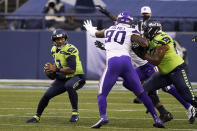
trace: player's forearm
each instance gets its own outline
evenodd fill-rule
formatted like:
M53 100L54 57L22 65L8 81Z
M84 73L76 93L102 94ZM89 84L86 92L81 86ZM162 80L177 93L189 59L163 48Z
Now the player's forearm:
M95 32L95 36L98 38L104 38L105 36L104 35L105 29Z
M117 17L113 14L107 11L102 13L104 14L108 17L114 22L117 20Z
M131 42L132 42L136 43L143 47L147 47L149 44L147 40L147 39L144 38L140 36L134 35L132 35L131 38Z
M160 61L159 57L155 56L151 56L151 55L147 53L146 55L145 53L144 59L145 59L151 63L152 64L156 66L160 64L161 60Z
M117 21L117 17L114 15L110 13L107 15L113 22Z
M97 5L98 8L99 6L99 11L108 17L114 22L118 19L117 18L114 14L111 13L107 10L102 7L103 6Z
M76 70L71 69L73 68L67 67L63 67L65 68L57 68L56 72L59 72L65 74L74 74Z
M156 66L160 64L162 60L165 55L166 51L170 48L169 47L168 45L166 45L162 46L156 47L154 53L151 55L147 53L145 56L146 61L147 60L152 64Z

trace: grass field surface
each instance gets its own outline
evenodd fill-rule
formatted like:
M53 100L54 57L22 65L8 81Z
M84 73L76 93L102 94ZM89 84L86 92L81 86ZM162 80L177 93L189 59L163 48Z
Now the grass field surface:
M71 115L71 106L68 97L67 92L54 98L50 101L48 106L45 110L39 123L35 123L27 124L25 121L30 118L35 114L37 106L39 101L46 89L41 89L11 88L0 88L0 131L91 131L96 130L89 127L96 123L99 119L99 113L97 103L97 89L82 89L78 91L79 99L79 106L80 120L76 123L72 123L68 122ZM169 131L173 130L180 131L197 131L197 121L193 124L188 124L187 118L186 111L183 106L176 101L172 96L161 91L159 91L160 100L169 111L173 114L174 118L173 120L165 124L166 128L162 129L155 128L152 126L153 122L151 115L145 113L146 110L142 104L135 104L132 102L135 97L132 93L126 90L112 90L108 97L108 103L107 114L109 118L109 123L103 126L99 131L157 131Z

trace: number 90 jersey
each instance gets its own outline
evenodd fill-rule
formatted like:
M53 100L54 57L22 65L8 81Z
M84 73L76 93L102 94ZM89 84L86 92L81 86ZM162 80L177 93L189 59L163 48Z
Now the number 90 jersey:
M117 24L119 25L114 25L105 30L105 46L107 59L111 58L112 57L119 57L124 55L129 56L130 51L132 51L131 48L131 35L135 34L139 35L139 32L135 29L122 24Z

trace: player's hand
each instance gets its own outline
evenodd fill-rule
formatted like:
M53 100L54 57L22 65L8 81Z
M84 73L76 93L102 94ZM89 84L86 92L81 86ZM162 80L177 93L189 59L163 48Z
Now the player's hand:
M44 67L44 72L53 73L55 73L57 69L57 67L56 66L51 64L52 63L46 63Z
M97 27L93 27L92 25L92 21L91 20L87 20L83 22L85 23L83 25L87 31L91 36L95 37L95 32L97 31Z
M132 47L132 49L136 55L142 59L146 59L144 58L146 54L147 53L148 47L143 47L139 45L137 46Z
M194 36L192 39L193 42L197 42L197 36Z
M85 23L83 25L87 31L94 30L97 28L95 27L93 27L92 22L91 20L87 20L83 22Z
M103 43L97 40L96 39L95 45L96 47L102 49L100 50L105 50L105 47Z

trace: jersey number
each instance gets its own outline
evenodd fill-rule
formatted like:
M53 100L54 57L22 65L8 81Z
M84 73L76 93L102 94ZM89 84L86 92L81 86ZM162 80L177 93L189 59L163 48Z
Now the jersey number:
M107 42L111 42L112 36L115 35L113 38L114 38L114 42L118 43L122 45L124 42L126 34L126 31L119 31L115 32L115 30L109 30L106 32L106 36L107 40L105 40L106 44Z
M57 59L56 61L58 64L58 68L63 68L63 66L61 64L60 60Z

